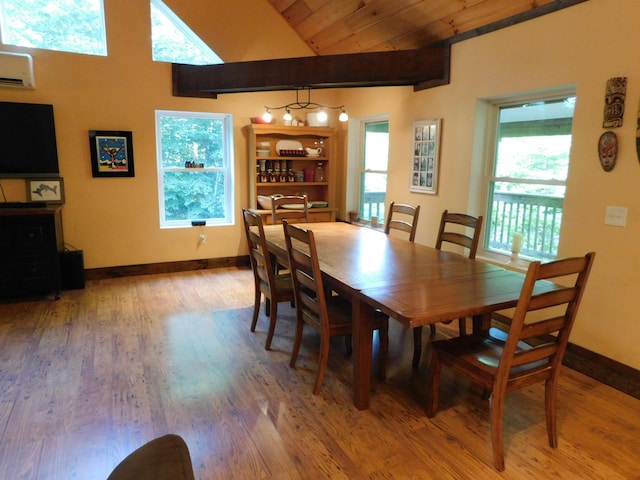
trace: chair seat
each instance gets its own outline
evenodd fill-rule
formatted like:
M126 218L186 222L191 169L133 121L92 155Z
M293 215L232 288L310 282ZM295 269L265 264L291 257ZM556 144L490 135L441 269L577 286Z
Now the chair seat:
M107 480L193 480L194 476L192 464L188 448L182 437L174 434L169 434L150 441L130 454L112 471Z
M333 331L345 328L345 334L352 334L352 305L351 301L342 296L334 295L335 296L328 297L326 301L329 317L329 322ZM383 328L385 320L389 317L377 309L374 313L374 329L378 329ZM340 335L338 332L336 335Z
M279 297L289 295L291 300L293 300L293 287L291 275L287 272L286 274L281 274L275 275L275 285L276 291ZM285 299L289 301L289 298Z
M507 333L497 328L492 328L487 331L479 334L467 335L446 340L432 342L432 348L437 349L442 363L448 365L447 357L454 357L457 364L465 363L464 370L473 370L476 377L483 378L482 385L490 389L503 352L507 337ZM546 359L537 362L511 367L509 381L528 375L536 375L536 382L541 379L537 376L547 369L551 374L551 363ZM532 349L532 346L520 340L517 345L516 354Z

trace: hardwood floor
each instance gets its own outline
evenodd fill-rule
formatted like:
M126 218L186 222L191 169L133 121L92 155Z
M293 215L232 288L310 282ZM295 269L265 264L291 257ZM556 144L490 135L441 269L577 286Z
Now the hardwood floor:
M488 408L478 390L444 370L440 413L430 421L424 413L426 357L417 372L411 371L413 333L391 320L389 364L386 383L375 381L370 410L356 411L351 402L351 362L344 357L342 339L334 339L329 365L320 396L311 394L317 361L317 335L307 328L296 371L287 366L293 335L293 309L282 303L271 352L264 349L267 321L262 310L256 333L249 333L253 287L251 271L242 267L89 281L85 289L65 292L59 301L33 300L0 304L0 479L82 480L105 479L120 460L146 441L169 432L183 436L189 447L198 479L350 479L433 478L437 479L552 478L575 479L640 479L640 401L567 368L563 370L558 405L559 449L548 448L544 423L542 384L508 395L505 416L506 471L498 474L491 465ZM437 326L438 337L454 331L452 326ZM424 328L426 348L429 330Z

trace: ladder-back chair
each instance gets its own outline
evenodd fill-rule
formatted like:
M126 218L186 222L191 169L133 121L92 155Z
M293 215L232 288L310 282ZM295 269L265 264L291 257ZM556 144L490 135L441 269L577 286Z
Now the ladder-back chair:
M595 255L591 252L582 257L564 259L542 264L538 261L532 262L529 266L519 299L507 332L494 328L484 332L433 342L428 373L428 385L427 416L434 417L438 409L440 371L443 364L490 392L490 411L493 460L495 468L500 471L504 470L503 419L506 393L541 381L545 381L545 412L548 442L552 448L557 448L556 404L559 374L569 338L591 269ZM549 288L547 281L553 281L557 288Z

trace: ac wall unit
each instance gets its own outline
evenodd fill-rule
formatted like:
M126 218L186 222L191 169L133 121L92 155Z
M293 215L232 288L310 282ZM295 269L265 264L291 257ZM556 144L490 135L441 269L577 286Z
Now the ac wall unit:
M6 52L0 52L0 87L13 87L31 89L35 89L35 81L33 71L33 63L31 55L27 54Z

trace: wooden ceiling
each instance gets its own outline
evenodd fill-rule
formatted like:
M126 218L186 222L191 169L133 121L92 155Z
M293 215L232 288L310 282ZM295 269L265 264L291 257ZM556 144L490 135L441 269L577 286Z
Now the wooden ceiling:
M444 41L461 40L564 8L587 0L268 0L317 55L329 55L419 49Z
M201 66L173 65L173 93L179 96L215 97L219 94L252 91L289 90L302 87L319 88L413 85L415 91L449 83L449 57L451 44L563 9L589 0L268 0L317 55L308 57L291 59L276 59Z

